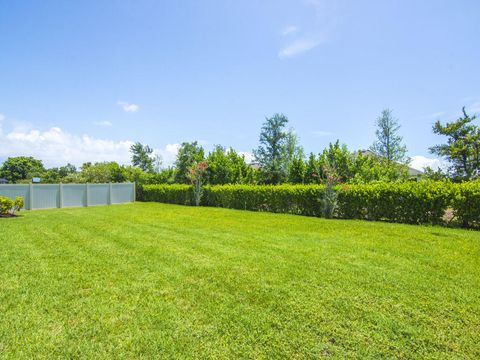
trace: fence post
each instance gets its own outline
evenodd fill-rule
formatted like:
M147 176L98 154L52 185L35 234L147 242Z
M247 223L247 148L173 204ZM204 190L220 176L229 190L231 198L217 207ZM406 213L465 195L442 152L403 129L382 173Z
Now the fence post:
M86 183L86 202L85 206L87 206L88 208L89 204L89 185L90 184Z
M137 201L136 200L136 182L133 182L133 202Z
M29 210L33 210L33 185L31 182L29 185Z
M59 186L59 208L63 208L63 185L60 181Z
M109 183L109 192L108 201L108 205L111 205L112 203L112 183Z

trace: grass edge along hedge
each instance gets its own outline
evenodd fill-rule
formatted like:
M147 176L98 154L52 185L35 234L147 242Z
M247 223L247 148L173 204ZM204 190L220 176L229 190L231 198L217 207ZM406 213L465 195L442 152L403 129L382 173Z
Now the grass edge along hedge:
M413 224L423 224L446 225L444 217L447 210L452 210L456 223L464 227L480 227L480 181L476 181L457 184L445 181L430 181L428 182L376 183L353 185L340 185L336 187L338 198L336 217L344 219L356 219L377 220ZM281 185L205 185L201 205L236 209L316 216L322 216L322 198L324 186L320 185L296 185L285 184ZM139 186L139 200L160 202L184 205L192 205L193 194L191 185L174 184L172 185L160 184Z

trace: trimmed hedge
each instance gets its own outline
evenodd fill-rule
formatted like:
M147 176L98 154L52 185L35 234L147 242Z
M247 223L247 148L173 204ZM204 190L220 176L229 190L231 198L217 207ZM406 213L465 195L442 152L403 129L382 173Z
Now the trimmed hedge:
M150 201L183 205L193 205L193 191L192 186L188 185L178 184L166 185L168 184L159 184L155 185L149 185L137 186L137 199L143 201Z
M480 227L480 181L457 184L445 181L432 182L406 182L374 183L358 185L341 185L336 187L338 198L336 217L347 219L357 219L378 220L414 224L445 224L445 214L452 209L455 222L465 227ZM311 216L321 216L323 185L287 185L221 185L205 186L201 205L259 211L296 214ZM165 185L144 185L140 191L139 200L188 205L192 205L192 190L190 185Z
M208 206L217 206L221 207L239 209L280 213L287 213L311 216L319 216L321 213L321 204L320 200L322 195L323 186L315 185L304 185L302 186L285 184L283 185L265 185L261 186L249 185L218 185L205 187L205 193L202 204Z
M473 182L467 182L458 184L452 206L456 217L460 220L463 227L475 227L480 228L480 180Z
M441 224L446 211L452 203L454 196L454 185L447 182L405 182L403 183L378 183L343 186L338 193L339 206L338 211L339 217L349 219L358 219L381 220L414 224Z

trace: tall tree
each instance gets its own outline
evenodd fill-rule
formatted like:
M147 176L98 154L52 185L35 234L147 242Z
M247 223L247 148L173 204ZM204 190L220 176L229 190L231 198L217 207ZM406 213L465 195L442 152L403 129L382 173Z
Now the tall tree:
M204 159L204 151L203 147L199 145L197 141L192 142L186 142L182 143L178 151L176 160L175 165L176 170L175 177L175 183L189 183L188 173L191 168L196 164Z
M395 162L403 164L408 164L410 160L407 156L407 147L402 143L403 139L399 134L400 126L397 119L392 116L392 111L388 109L383 110L381 116L376 121L377 130L376 131L376 140L370 148L370 150L378 156L384 157L387 161L387 163Z
M45 171L43 164L41 160L34 159L33 157L20 156L18 157L13 157L7 158L0 168L0 177L6 178L9 182L14 183L23 180L31 179L32 177L39 176Z
M293 128L290 128L286 133L285 144L283 150L282 164L285 173L288 173L290 167L294 159L303 158L303 148L300 144L299 139Z
M447 137L447 143L435 146L429 149L431 152L447 159L450 163L449 173L454 178L467 180L480 176L480 128L476 125L472 123L476 118L476 116L469 116L466 112L465 108L462 108L463 115L455 121L450 123L443 125L438 120L433 127L433 132L439 135L443 135Z
M265 183L277 184L285 177L286 169L284 166L285 148L288 136L285 127L288 122L288 118L282 114L275 114L274 116L266 119L261 129L260 138L260 144L258 148L253 151L256 162L260 165L264 180Z
M154 172L154 167L155 159L152 155L153 149L147 145L143 145L139 142L137 142L130 147L130 151L132 155L131 158L132 165L141 169L146 172Z

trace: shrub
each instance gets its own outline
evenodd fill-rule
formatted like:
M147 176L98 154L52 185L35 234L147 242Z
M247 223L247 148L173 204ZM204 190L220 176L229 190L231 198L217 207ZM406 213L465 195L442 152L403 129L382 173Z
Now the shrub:
M23 208L24 204L24 199L22 197L18 197L18 195L15 199L13 209L13 213L18 212Z
M446 182L408 182L396 183L388 182L357 185L347 185L340 187L338 192L339 210L339 217L349 219L358 219L381 220L414 224L438 224L442 223L445 212L451 204L454 195L453 184Z
M6 197L0 196L0 216L14 215L16 211L17 212L20 211L24 204L23 198L19 197L18 197L14 200L11 199Z
M191 185L181 184L174 184L170 185L164 184L158 184L156 185L148 185L138 186L138 199L144 201L151 201L184 205L192 205L193 193Z
M189 180L190 180L192 184L193 198L195 206L199 206L203 195L204 191L203 187L206 180L206 172L209 164L205 161L201 161L196 164L191 168L189 170L187 176Z
M293 185L286 184L282 185L228 185L206 186L205 191L204 205L258 211L266 211L278 213L287 213L314 216L320 216L321 212L321 202L323 186L319 185Z
M480 180L476 180L478 181L461 183L457 187L453 203L454 214L463 227L480 227Z
M444 224L444 215L448 209L453 209L456 220L465 227L480 227L480 181L458 184L445 181L433 181L415 182L384 182L354 185L338 185L333 188L336 193L336 216L345 219L357 219L378 220L414 224ZM326 193L323 185L210 185L205 186L201 205L257 211L264 211L312 216L325 216L324 207ZM141 188L139 200L189 205L193 205L193 194L192 187L188 185L146 185Z
M283 185L208 185L204 187L204 193L202 198L201 205L257 211L265 211L281 213L288 213L315 216L321 216L321 199L323 186L319 185L288 185ZM139 193L140 195L139 200L148 201L154 201L178 204L189 205L193 204L193 194L192 187L188 185L144 185Z

